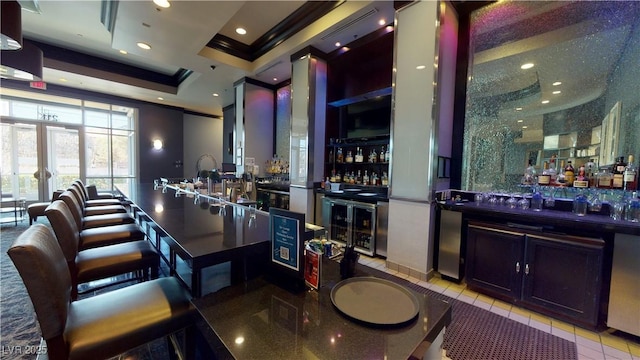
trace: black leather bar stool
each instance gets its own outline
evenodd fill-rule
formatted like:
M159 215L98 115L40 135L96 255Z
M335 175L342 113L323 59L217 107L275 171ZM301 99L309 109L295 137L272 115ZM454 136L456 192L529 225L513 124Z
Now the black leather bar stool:
M18 237L7 252L16 267L26 287L35 310L43 338L47 345L49 359L99 359L112 357L161 337L168 336L193 324L196 313L185 290L175 278L171 277L158 279L133 285L103 294L72 302L70 296L72 285L65 258L50 229L43 224L35 224Z
M129 224L115 225L86 229L79 229L68 206L61 200L56 200L45 209L45 213L56 235L60 241L75 241L74 238L79 237L79 250L82 250L126 242L140 240L145 240L145 234L139 226L135 223Z
M102 198L98 199L92 199L87 188L81 180L77 179L72 182L71 187L76 187L80 194L82 198L82 202L87 206L91 206L91 207L95 206L116 205L122 205L119 199L112 198L106 199Z
M69 208L79 229L85 229L105 226L125 224L130 224L135 222L135 219L128 213L117 213L97 215L83 216L82 207L78 202L75 196L69 191L64 191L59 197L60 200L64 201Z

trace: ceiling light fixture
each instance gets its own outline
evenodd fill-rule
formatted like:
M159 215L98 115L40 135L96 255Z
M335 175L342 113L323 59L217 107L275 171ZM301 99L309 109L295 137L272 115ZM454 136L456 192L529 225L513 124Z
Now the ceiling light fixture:
M517 120L518 123L521 123L525 120L520 119Z
M220 95L218 93L214 93L212 94L214 97L218 97Z
M551 101L547 100L544 100L540 103L545 104L547 104Z
M21 10L22 12L21 5L16 1L1 1L1 20L0 24L1 30L1 50L18 50L22 48L23 40L22 31Z
M530 69L534 67L534 64L532 63L526 63L522 65L521 64L521 69L526 70L526 69Z
M426 66L424 65L420 65L415 68L418 70L422 70L426 68Z
M556 95L561 93L561 91L559 90L557 91L553 91L552 94Z
M235 30L237 34L241 35L245 35L247 33L246 29L245 29L241 27L237 27L239 28L235 28L237 29Z
M63 82L67 82L68 80L65 78L60 78L59 81Z
M278 79L279 78L275 77L274 76L273 81L278 81Z
M156 98L161 101L164 100L164 99L165 98L161 97Z
M558 86L562 84L562 82L558 81L555 82L551 85L555 86Z
M146 50L150 50L151 48L151 46L143 42L138 42L137 45L139 47Z
M169 8L170 6L170 4L168 0L153 0L153 3L162 8Z
M127 51L123 50L119 50L120 53L124 55L127 55L129 53Z
M524 109L522 107L518 107L514 110L518 111L522 111Z
M378 22L379 25L382 26L386 24L386 23L385 19L380 19Z
M11 51L2 51L0 58L1 65L0 68L0 76L1 78L25 81L38 81L42 80L43 68L43 51L27 40L23 40L22 49Z
M340 47L341 45L341 43L340 42L336 42L335 45L336 47Z
M522 126L522 129L526 129L529 127L525 125L526 126Z

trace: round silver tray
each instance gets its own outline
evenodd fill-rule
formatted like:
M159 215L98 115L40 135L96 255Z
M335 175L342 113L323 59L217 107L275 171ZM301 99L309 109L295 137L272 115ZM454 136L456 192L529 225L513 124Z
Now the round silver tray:
M420 309L418 300L412 292L403 286L387 280L371 277L355 277L341 281L335 285L331 291L331 300L335 307L346 316L365 323L377 325L395 325L404 323L415 318L418 314Z

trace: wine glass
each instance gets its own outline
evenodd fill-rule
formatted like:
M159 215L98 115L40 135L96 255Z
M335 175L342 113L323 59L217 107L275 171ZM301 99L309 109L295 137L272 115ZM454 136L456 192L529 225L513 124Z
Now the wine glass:
M516 200L515 195L515 193L511 193L510 196L510 197L507 201L506 199L506 204L509 209L515 209L518 205L518 200Z
M545 206L551 208L553 208L555 205L555 195L556 189L551 189L550 192L550 196L546 199L545 200Z

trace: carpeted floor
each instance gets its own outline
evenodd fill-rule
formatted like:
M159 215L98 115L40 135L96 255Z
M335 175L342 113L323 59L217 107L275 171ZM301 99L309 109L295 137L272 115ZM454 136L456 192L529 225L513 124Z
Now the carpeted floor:
M454 360L483 359L520 359L527 360L560 359L564 360L577 359L576 347L574 343L535 329L512 320L423 288L406 280L399 279L386 273L372 269L376 276L396 281L414 290L450 302L453 308L452 321L445 334L444 346L447 351L447 356ZM21 279L6 252L15 238L28 227L28 221L16 227L3 225L0 232L1 297L0 308L1 346L0 358L23 359L35 359L34 355L25 353L29 349L33 349L38 346L40 339L39 329L32 306ZM135 349L120 357L124 359L161 359L167 357L166 341L157 341ZM19 349L23 354L10 354L11 349ZM47 219L38 219L42 223L47 223Z

